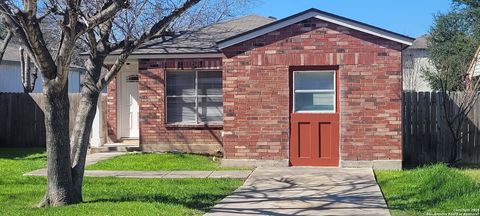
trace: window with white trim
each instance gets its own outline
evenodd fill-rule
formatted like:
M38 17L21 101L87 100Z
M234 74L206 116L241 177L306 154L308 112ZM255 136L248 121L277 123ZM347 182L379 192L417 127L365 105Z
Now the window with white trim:
M334 113L336 109L335 105L336 103L336 95L335 71L295 71L293 75L294 76L293 87L294 85L293 102L294 112L305 113Z
M169 124L195 124L204 123L221 124L223 120L223 102L222 79L222 71L167 71L166 76L166 85L167 113L166 117Z

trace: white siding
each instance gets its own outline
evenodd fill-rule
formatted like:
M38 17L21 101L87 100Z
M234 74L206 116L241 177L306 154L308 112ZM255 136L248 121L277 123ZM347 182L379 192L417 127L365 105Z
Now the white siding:
M79 71L73 70L69 72L69 82L68 86L69 90L67 90L71 93L76 93L80 92L81 86L80 88L81 81L80 83L81 78L81 75Z
M403 56L402 60L403 74L403 90L412 91L431 91L431 89L428 82L423 78L423 74L425 70L433 70L433 66L430 62L428 55L427 50L423 49L408 49L403 51L402 56Z
M3 62L0 65L0 92L23 92L23 88L21 80L20 65L16 62ZM72 70L69 75L69 93L76 93L80 92L80 76L81 76L80 72L76 70ZM41 75L39 73L39 77L37 78L34 90L35 93L39 93L42 92L42 84L43 80Z
M474 63L473 68L472 70L474 71L472 73L474 77L479 76L480 76L480 53L478 57L477 55L476 63Z

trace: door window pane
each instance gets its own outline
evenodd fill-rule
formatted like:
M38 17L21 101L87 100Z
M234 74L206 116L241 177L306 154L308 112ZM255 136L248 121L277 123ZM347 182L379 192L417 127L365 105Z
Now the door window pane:
M139 79L138 75L131 75L127 77L126 81L127 83L130 82L138 82L139 80Z
M295 98L295 110L298 111L334 111L335 96L335 92L324 92L320 93L296 93Z
M296 72L295 77L295 90L334 90L334 73L332 72Z
M294 72L294 112L335 112L336 95L335 88L335 71L303 71L301 72Z

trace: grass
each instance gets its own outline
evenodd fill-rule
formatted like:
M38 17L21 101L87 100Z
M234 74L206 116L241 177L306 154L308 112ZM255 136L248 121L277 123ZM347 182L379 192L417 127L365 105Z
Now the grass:
M201 155L176 153L133 153L115 157L111 159L105 160L89 166L86 168L92 170L123 170L146 171L159 171L164 170L168 171L177 170L237 170L242 168L237 168L221 167L219 161L214 161L209 157Z
M375 171L377 180L387 201L387 203L393 215L420 215L440 213L445 214L456 214L460 215L464 211L473 211L473 215L480 214L478 211L480 204L480 170L460 170L448 167L444 165L433 165L425 167L411 170L395 171Z
M46 187L46 177L31 177L23 176L23 173L46 166L46 156L42 149L0 149L0 172L2 176L0 180L0 215L19 215L23 216L32 215L201 215L214 205L218 201L230 193L242 184L242 180L230 179L133 179L111 178L84 178L84 195L85 203L70 206L55 208L38 208L34 207L41 199Z
M461 171L468 176L469 176L475 180L480 183L480 169L468 169Z

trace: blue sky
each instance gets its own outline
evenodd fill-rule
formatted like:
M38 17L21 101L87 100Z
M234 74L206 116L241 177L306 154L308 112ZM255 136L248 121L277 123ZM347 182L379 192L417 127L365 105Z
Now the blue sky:
M313 7L321 10L380 27L399 33L414 37L422 35L428 32L433 22L433 15L439 12L446 12L450 10L451 0L264 0L254 7L253 13L264 16L273 16L279 19L289 16Z

